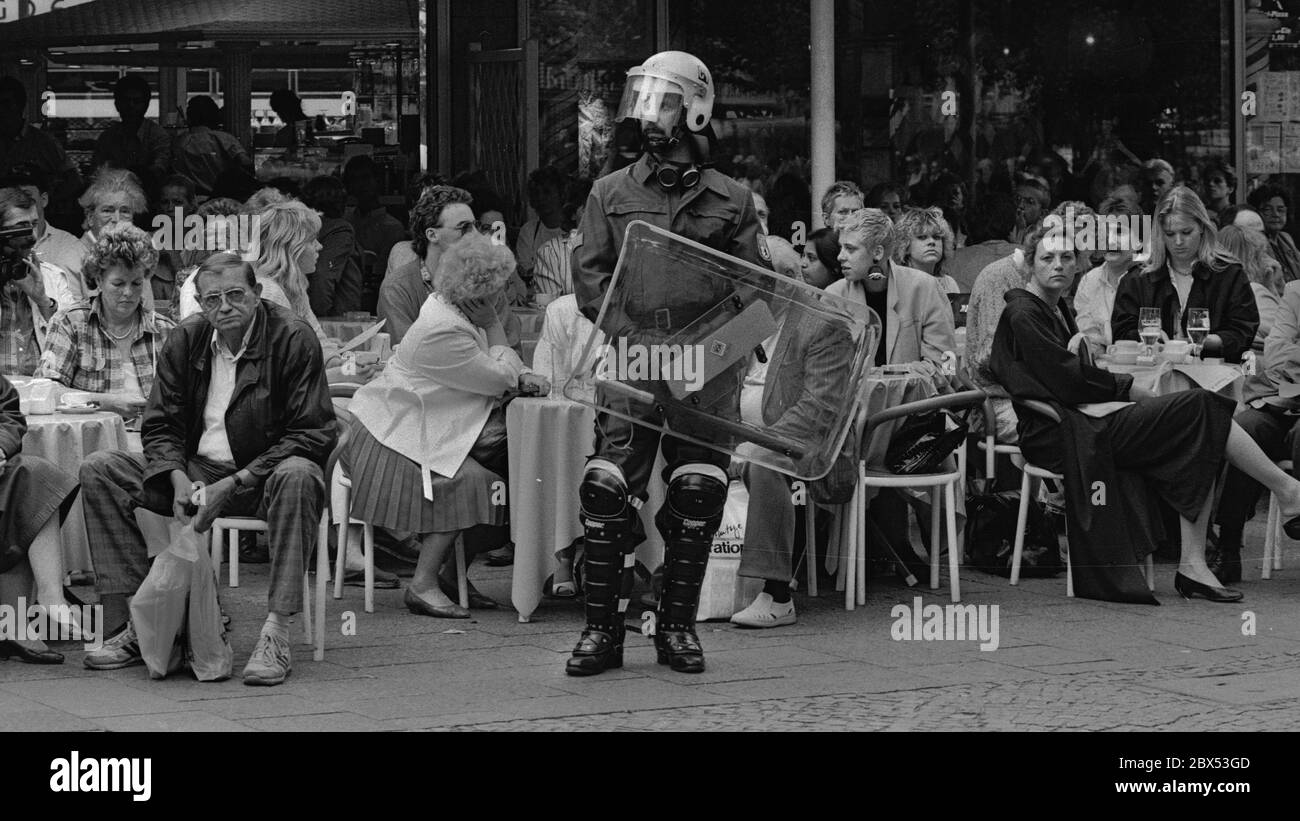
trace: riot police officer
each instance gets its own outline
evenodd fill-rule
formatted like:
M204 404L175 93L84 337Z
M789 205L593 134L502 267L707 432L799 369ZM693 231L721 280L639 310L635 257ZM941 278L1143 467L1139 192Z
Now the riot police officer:
M588 199L581 228L585 243L577 250L573 285L580 308L594 322L605 298L629 223L639 219L746 261L770 267L758 240L760 227L749 190L708 166L708 135L714 97L711 75L702 61L684 52L669 51L654 55L630 72L616 119L639 121L644 152L636 163L597 180ZM585 538L586 627L565 668L570 675L591 675L622 665L626 609L631 589L637 510L647 498L646 486L660 445L660 431L602 412L597 419L596 451L587 464L579 495ZM680 672L703 672L705 659L693 623L712 539L719 526L727 494L729 456L670 436L662 436L668 494L655 522L665 539L664 580L654 637L658 661ZM620 318L623 329L670 312L677 306L623 304L638 316ZM724 417L738 419L738 389L709 410ZM638 292L662 294L673 291L662 283ZM672 270L654 270L642 275L673 278ZM607 320L603 331L618 333Z

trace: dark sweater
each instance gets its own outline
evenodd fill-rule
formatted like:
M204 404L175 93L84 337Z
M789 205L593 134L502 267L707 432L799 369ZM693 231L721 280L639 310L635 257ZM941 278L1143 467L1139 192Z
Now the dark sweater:
M1222 339L1224 359L1229 362L1239 362L1243 353L1250 349L1259 325L1258 308L1248 280L1241 266L1235 263L1214 271L1199 260L1192 268L1193 281L1186 308L1209 308L1211 331ZM1139 315L1141 307L1159 307L1162 314L1162 329L1173 339L1180 311L1179 299L1166 262L1161 268L1138 275L1129 274L1120 281L1112 314L1112 332L1114 340L1138 340ZM1184 310L1180 327L1185 338L1187 314Z

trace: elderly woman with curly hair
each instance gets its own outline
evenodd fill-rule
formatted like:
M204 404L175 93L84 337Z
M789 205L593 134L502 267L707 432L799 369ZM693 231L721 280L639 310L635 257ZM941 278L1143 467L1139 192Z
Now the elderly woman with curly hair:
M946 275L942 269L943 263L952 258L955 248L955 237L941 209L936 207L924 208L908 207L895 224L895 244L892 258L900 264L922 271L935 277L945 293L960 293L960 287L953 277Z
M352 516L377 526L420 534L421 552L415 573L405 594L405 604L412 613L443 618L467 618L470 614L446 595L454 585L438 572L458 533L479 525L505 526L506 507L492 503L493 484L506 475L506 432L502 397L514 390L550 391L546 380L532 374L508 345L500 313L493 307L516 265L510 250L472 233L443 252L433 282L434 289L384 373L356 393L349 410L356 416L345 457L353 483Z
M70 389L90 392L102 408L132 418L142 410L152 389L158 355L175 323L142 304L147 279L159 259L149 235L129 223L112 225L104 229L84 261L82 273L87 285L98 291L90 300L60 311L52 319L41 361L35 375L53 379Z
M123 169L104 167L98 172L85 192L78 201L84 210L86 230L81 239L87 254L91 253L98 237L107 227L119 223L132 223L134 216L148 212L148 201L139 178L135 174ZM82 282L73 282L74 294L79 299L86 298L90 289ZM148 301L152 303L152 295Z

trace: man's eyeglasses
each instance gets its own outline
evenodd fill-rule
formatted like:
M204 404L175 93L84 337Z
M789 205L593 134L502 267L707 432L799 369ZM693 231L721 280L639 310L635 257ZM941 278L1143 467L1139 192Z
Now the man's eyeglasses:
M216 293L208 294L201 297L200 304L205 311L215 311L221 307L223 299L233 307L240 307L244 305L249 293L245 288L235 288Z

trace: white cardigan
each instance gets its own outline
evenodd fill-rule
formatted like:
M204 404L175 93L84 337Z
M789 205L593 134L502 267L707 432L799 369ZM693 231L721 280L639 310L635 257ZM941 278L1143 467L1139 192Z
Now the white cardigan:
M417 318L381 375L358 390L348 408L380 443L419 464L426 473L426 498L430 495L428 470L449 478L457 473L487 422L497 398L516 385L521 374L527 371L517 354L507 346L488 346L485 332L467 319L462 312L435 293L425 301Z

